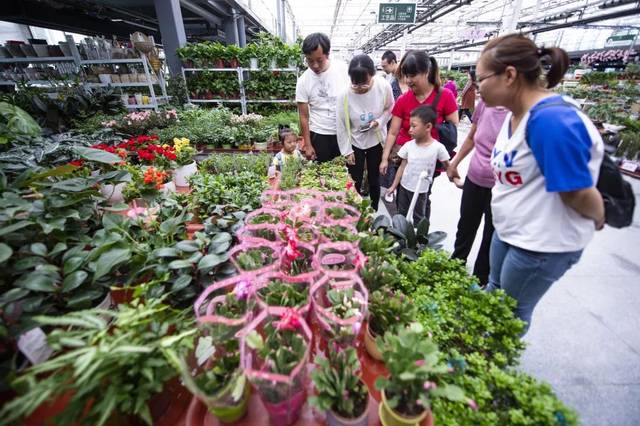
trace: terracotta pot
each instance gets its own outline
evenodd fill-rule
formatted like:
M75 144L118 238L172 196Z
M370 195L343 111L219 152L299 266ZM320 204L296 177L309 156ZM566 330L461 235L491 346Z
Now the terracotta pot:
M184 424L184 420L192 398L192 394L181 384L179 379L176 377L165 384L163 391L151 397L148 403L151 414L154 421L154 426L175 426Z
M186 225L187 235L189 239L193 239L195 233L204 230L204 224L198 223L187 223Z
M113 302L117 305L125 304L131 302L133 299L134 291L134 287L122 287L120 288L115 288L111 289L111 298Z
M384 390L382 393L382 402L379 406L379 417L383 426L417 426L430 414L430 410L425 410L419 416L407 417L402 415L389 407Z
M381 352L377 346L376 341L376 337L374 337L371 331L368 323L367 322L366 331L364 337L364 343L368 354L375 360L382 361L383 359Z
M367 399L367 404L363 413L359 417L355 418L346 418L339 415L332 410L327 411L327 426L367 426L368 422L369 413L370 407L370 402L368 397Z
M67 393L51 402L44 402L30 415L24 419L22 424L26 426L38 426L55 425L53 418L64 410L70 401L73 395L72 391Z

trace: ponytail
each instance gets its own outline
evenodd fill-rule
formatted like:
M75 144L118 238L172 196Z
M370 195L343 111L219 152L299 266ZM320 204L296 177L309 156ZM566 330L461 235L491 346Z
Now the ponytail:
M488 41L482 53L483 60L490 70L496 73L501 73L509 66L513 66L528 84L535 85L539 84L543 65L549 65L549 69L546 75L546 88L553 88L561 81L570 63L567 53L562 49L556 47L546 48L538 48L532 40L520 34L511 34Z
M436 60L432 55L429 58L430 65L429 69L428 78L429 83L434 86L436 92L438 91L441 85L441 81L440 77L439 68Z

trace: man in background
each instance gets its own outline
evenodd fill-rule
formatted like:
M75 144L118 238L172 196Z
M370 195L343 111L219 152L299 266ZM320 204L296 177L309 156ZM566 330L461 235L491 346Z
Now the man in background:
M396 55L390 50L384 51L381 61L381 66L386 74L387 81L391 84L394 98L396 101L403 92L399 82L396 75L396 70L398 66L397 61Z

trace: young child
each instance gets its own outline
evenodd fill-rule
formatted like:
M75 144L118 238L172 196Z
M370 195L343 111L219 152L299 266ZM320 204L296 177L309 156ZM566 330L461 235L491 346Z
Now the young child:
M286 127L279 131L279 139L283 146L282 150L275 155L271 164L275 169L276 171L281 172L285 162L293 158L303 160L304 158L297 147L298 143L298 136L290 128Z
M436 123L436 111L430 106L425 105L415 108L410 115L410 125L409 134L414 138L403 145L397 154L402 160L392 185L386 192L387 197L391 196L397 187L396 203L398 210L398 214L406 216L415 191L420 192L413 213L413 222L416 227L423 218L428 217L427 207L428 198L437 161L442 162L445 168L449 168L449 161L450 157L444 145L431 137L431 129ZM427 171L427 177L419 182L419 177L422 171Z

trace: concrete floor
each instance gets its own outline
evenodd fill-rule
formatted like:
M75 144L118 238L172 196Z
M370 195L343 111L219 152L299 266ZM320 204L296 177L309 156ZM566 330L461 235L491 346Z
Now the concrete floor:
M625 426L640 425L640 206L632 226L621 230L606 227L596 235L584 252L580 262L555 283L537 306L530 330L524 338L527 348L521 360L521 369L540 380L548 382L563 401L578 412L581 424L589 426ZM445 250L452 252L459 213L461 192L444 177L435 179L432 196L431 231L441 230L448 233L444 246ZM463 141L469 129L469 123L466 119L459 127L459 143ZM480 244L481 233L479 231L468 262L472 265ZM637 198L640 205L640 180L629 178ZM465 176L469 157L459 167L461 175ZM387 213L382 202L379 213Z

